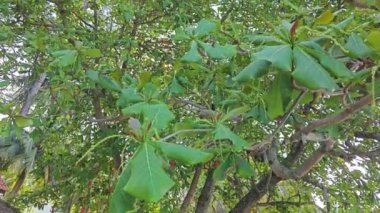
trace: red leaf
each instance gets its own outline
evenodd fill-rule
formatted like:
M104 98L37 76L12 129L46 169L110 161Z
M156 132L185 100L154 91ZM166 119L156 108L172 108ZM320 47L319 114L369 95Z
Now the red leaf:
M291 39L294 40L297 27L298 27L298 20L295 20L293 23L291 29L290 27L290 31Z

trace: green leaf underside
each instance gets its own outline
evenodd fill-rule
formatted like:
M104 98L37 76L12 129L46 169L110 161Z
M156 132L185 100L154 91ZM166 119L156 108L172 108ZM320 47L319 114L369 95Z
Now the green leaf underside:
M111 195L109 202L110 212L113 213L125 213L126 211L130 211L134 209L135 209L134 202L135 204L136 198L132 196L123 189L129 180L131 172L130 164L127 164L123 169L122 173L121 174L118 178L115 188L112 194Z
M139 95L136 93L135 89L131 88L127 88L129 89L124 89L122 90L118 100L117 103L118 106L124 107L129 104L132 104L137 103L143 101L143 98Z
M295 70L292 74L295 80L302 85L310 89L322 89L333 90L337 88L336 84L325 69L311 56L305 52L305 51L298 47L293 50L294 55L295 65Z
M215 131L215 135L214 138L216 140L220 140L227 139L231 141L235 150L240 150L247 146L247 142L234 133L228 128L221 124L217 124Z
M235 77L234 78L235 81L242 82L246 82L251 80L256 79L264 75L269 71L268 69L271 63L269 61L263 60L257 60L251 63L247 66Z
M259 52L255 53L254 56L255 59L258 59L270 61L273 65L281 70L287 71L291 71L292 65L292 50L290 44L285 44L287 45L268 46Z
M135 155L131 161L131 175L129 180L124 189L130 194L140 199L150 202L156 202L165 195L174 184L174 183L166 173L163 168L162 161L156 154L154 149L148 142L144 142L139 148Z
M216 29L216 24L213 22L204 19L199 22L198 22L197 26L194 30L194 35L198 37L201 37L209 34L214 30Z
M373 54L373 49L372 49L365 44L361 37L355 34L354 34L349 37L345 46L346 49L349 50L351 55L358 58L362 58L367 57Z
M144 102L140 102L125 108L121 111L126 115L131 114L141 114L143 115L145 120L152 122L152 128L161 129L166 128L170 121L174 119L174 116L172 112L168 109L166 104L149 104Z
M205 152L192 148L181 145L163 142L157 142L160 148L164 155L171 159L177 160L181 162L186 165L192 165L200 163L204 163L207 162L212 159L213 155L214 154Z
M198 45L196 41L192 41L191 44L190 50L187 52L185 54L181 59L182 61L189 62L200 62L202 59L202 57L198 51Z
M216 59L227 59L231 58L235 56L237 52L236 47L232 45L228 45L228 44L223 46L219 44L214 44L216 45L212 46L209 44L205 43L201 43L202 46L206 52L211 58Z
M65 67L71 65L75 63L77 58L78 52L75 50L61 50L52 53L52 56L56 58L52 63L52 64L57 65L61 67Z
M99 77L99 84L103 87L107 89L120 92L122 89L118 83L114 80L107 76L101 75Z

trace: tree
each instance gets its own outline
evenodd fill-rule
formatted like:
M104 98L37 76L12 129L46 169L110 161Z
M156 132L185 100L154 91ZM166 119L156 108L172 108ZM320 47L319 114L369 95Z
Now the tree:
M21 209L33 206L40 207L48 203L65 212L124 212L128 211L199 212L221 211L248 212L252 209L267 211L324 211L361 209L366 212L379 210L379 139L379 62L380 56L379 1L274 1L127 1L65 1L61 0L41 1L26 0L18 1L4 0L0 4L1 91L0 113L4 115L0 127L5 147L17 145L24 159L22 170L12 171L10 164L16 160L8 149L0 154L4 175L15 184L6 199ZM25 150L37 150L28 162L24 156L29 156ZM27 149L17 144L28 144Z

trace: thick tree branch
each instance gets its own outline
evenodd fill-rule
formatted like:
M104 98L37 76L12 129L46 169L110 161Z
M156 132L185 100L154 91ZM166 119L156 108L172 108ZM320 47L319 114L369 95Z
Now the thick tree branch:
M342 122L347 119L353 114L358 111L365 106L371 103L373 99L373 95L369 94L357 101L347 106L344 110L337 114L328 117L313 121L308 125L302 128L301 127L300 133L305 134L307 134L318 128L324 127L329 125L336 124Z
M213 179L214 169L212 168L208 171L207 175L206 180L200 195L197 203L195 212L198 213L208 213L208 209L209 209L212 198L212 196L215 186L215 182Z
M295 170L289 168L283 165L278 161L277 156L276 149L274 145L269 149L268 154L268 158L270 166L274 174L279 177L283 179L298 179L302 177L308 173L313 167L315 165L321 160L323 156L333 148L334 141L330 140L327 140L322 146L312 153L310 157L306 160L304 162L300 167Z
M28 92L22 108L20 114L23 116L27 116L28 113L33 103L33 99L40 89L45 80L47 75L46 73L42 73L34 83Z
M202 165L197 165L195 169L194 175L190 186L188 191L182 204L180 208L180 213L186 213L186 211L192 200L195 194L201 173L202 173Z

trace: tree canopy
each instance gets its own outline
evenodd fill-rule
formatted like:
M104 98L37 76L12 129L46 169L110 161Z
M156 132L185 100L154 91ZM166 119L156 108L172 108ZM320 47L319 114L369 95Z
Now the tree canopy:
M4 199L20 210L48 205L61 212L257 212L313 212L380 211L380 108L378 101L380 90L380 0L265 1L165 0L150 1L92 0L1 0L0 5L0 114L0 172L9 186Z

